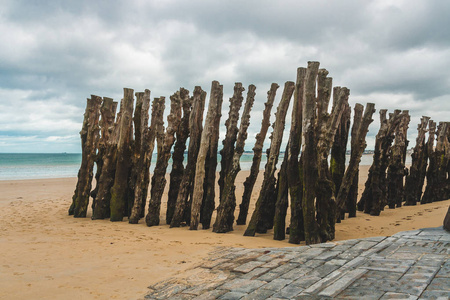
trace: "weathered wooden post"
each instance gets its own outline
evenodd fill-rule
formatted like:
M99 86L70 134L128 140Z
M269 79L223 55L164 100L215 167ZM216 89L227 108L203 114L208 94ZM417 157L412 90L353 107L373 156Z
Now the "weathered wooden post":
M205 161L205 178L203 186L204 191L200 215L200 222L202 225L202 229L210 229L212 215L215 208L215 193L216 177L217 159L220 123L221 113L223 98L223 88L221 85L218 95L218 101L212 125L209 149Z
M150 127L148 127L149 117L150 95L150 91L146 89L143 96L143 99L141 115L142 124L141 129L141 138L139 159L135 167L136 169L136 181L134 193L134 200L129 221L130 224L137 224L145 209L146 200L149 182L149 169L151 162L151 158L154 148L155 141L156 127L159 122L158 118L162 118L162 114L164 110L164 99L155 98L152 104L152 117Z
M375 104L371 103L367 103L361 122L357 123L356 117L352 130L352 148L350 160L346 170L336 199L337 211L336 219L340 217L340 211L344 209L348 197L351 189L353 186L355 177L358 173L359 164L361 160L361 157L367 145L366 140L366 136L368 132L369 125L373 122L372 116L375 111ZM356 112L362 110L362 105L356 103L355 110L355 116L359 114Z
M87 99L87 102L82 129L80 132L82 151L82 160L78 175L78 179L75 191L72 200L72 204L69 210L69 215L74 215L74 217L86 217L89 200L92 184L93 174L93 170L99 138L99 129L100 107L102 100L100 96L91 95L91 99Z
M245 225L247 217L251 195L258 175L262 154L262 150L264 142L268 129L270 125L270 115L273 105L276 94L276 92L279 87L279 85L273 82L270 89L267 94L268 95L267 100L265 104L265 108L263 112L263 117L260 132L256 136L256 140L255 144L253 148L253 158L249 176L246 179L244 183L244 190L243 194L242 201L239 207L239 215L237 221L237 225Z
M110 218L110 211L111 189L114 183L115 174L117 162L117 146L120 135L120 125L123 108L122 101L120 104L120 109L117 115L115 122L111 127L111 135L107 142L106 152L103 158L102 172L98 181L98 189L96 195L96 204L93 210L92 220Z
M448 137L449 123L445 122L440 122L436 134L436 145L433 151L431 141L433 133L433 128L430 127L429 145L428 146L430 164L429 165L426 176L427 182L426 188L421 201L421 204L444 200L443 191L446 185L446 175L448 164L448 158L445 154L446 146L448 147Z
M303 193L302 204L304 221L305 237L306 244L314 244L320 242L316 217L315 201L316 195L316 187L318 176L318 168L317 164L318 160L315 125L316 121L316 80L319 68L319 62L308 62L308 66L306 75L303 100L302 127L302 152L303 172L302 176L303 180Z
M328 164L328 159L333 142L343 114L348 105L349 89L342 87L335 87L334 92L333 111L328 115L328 104L331 91L331 78L326 78L327 70L319 70L318 81L318 104L320 101L323 105L319 111L317 124L319 130L317 146L318 156L318 178L316 198L317 214L317 220L319 227L319 234L322 242L328 241L334 239L335 231L335 225L336 205L334 191L334 186Z
M291 200L291 216L289 228L289 243L298 244L305 239L304 234L304 229L302 205L303 188L302 169L302 163L299 158L301 148L302 132L302 114L303 106L304 86L307 68L299 67L297 71L296 88L295 86L293 108L291 122L291 127L289 141L289 147L287 153L288 157L287 168L287 175L289 195ZM277 238L283 238L283 234L281 233L281 229L277 229Z
M162 146L157 156L157 161L152 179L151 196L150 196L148 213L146 217L146 222L147 226L155 226L160 224L160 215L161 199L165 188L166 182L165 177L169 159L170 159L172 147L175 141L175 132L177 131L181 121L181 117L182 113L181 104L182 99L179 91L170 97L171 103L170 113L167 117L167 128L165 134L162 139Z
M201 140L197 158L195 176L192 199L190 229L193 230L197 230L200 219L200 213L204 197L203 196L205 191L204 188L205 174L206 176L205 164L211 145L211 138L213 134L216 116L222 104L221 97L223 94L223 88L218 81L213 81L212 84L209 104L204 127L201 136Z
M416 140L416 144L413 150L412 157L412 161L410 169L405 181L405 205L416 205L417 201L419 203L422 196L422 188L423 188L426 171L427 163L428 165L427 153L425 145L425 135L427 131L427 127L431 117L423 116L419 125L418 126L418 134Z
M231 167L225 176L223 184L222 199L217 209L217 215L216 220L213 226L213 232L222 233L228 232L233 230L234 214L236 205L235 188L235 180L237 175L240 170L240 158L244 151L245 141L247 137L247 130L250 123L250 112L254 102L255 92L256 87L254 85L250 85L248 91L239 129L235 148L233 154Z
M132 119L134 98L132 89L124 88L123 107L120 125L120 134L117 149L117 161L114 184L111 190L111 199L110 208L111 212L110 217L111 221L123 221L124 212L127 202L128 180L131 163L131 149L132 127Z
M263 182L255 208L248 226L243 236L254 236L256 232L259 233L266 233L268 229L272 229L274 219L276 198L275 189L275 179L274 175L279 154L285 125L285 119L290 100L295 88L295 83L288 80L285 85L281 101L278 107L272 133L270 149L265 169Z
M331 149L330 164L330 171L332 180L335 188L335 192L334 196L336 197L339 191L340 187L345 171L346 154L350 125L350 119L351 111L350 107L348 103L346 103L336 135ZM346 212L348 212L348 206L341 214L342 220L344 217Z
M387 200L389 208L401 207L404 196L404 187L403 185L405 173L405 160L407 144L407 131L410 119L408 111L403 111L402 115L402 119L395 131L395 142L391 149L390 163L389 164L387 174L387 183L388 187L387 194Z
M364 110L364 106L356 102L354 109L354 115L352 128L351 133L351 149L350 158L358 155L360 147L358 137L359 131L362 124L363 114ZM359 174L359 161L358 163L358 167L354 176L353 181L350 187L344 208L344 210L348 212L348 218L356 217L357 205L358 196ZM341 217L337 221L339 222L343 214L341 212ZM337 191L337 195L339 193L340 187Z
M220 203L222 200L222 194L224 187L224 182L227 175L232 166L232 162L234 154L235 143L237 138L238 131L239 111L243 101L243 97L242 94L245 89L243 87L241 82L236 82L234 88L234 93L232 98L230 98L229 114L228 118L225 123L226 130L226 134L224 139L222 143L223 147L220 152L221 156L221 169L219 173L219 180L218 180L220 195L219 194Z
M189 120L191 112L193 98L189 96L189 91L181 87L180 92L180 96L182 101L183 115L180 124L176 133L176 139L172 156L172 169L170 175L170 180L166 216L166 223L170 224L174 212L181 181L185 170L183 162L184 160L184 152L186 148L186 143L189 136Z
M196 164L203 128L202 124L206 93L198 86L196 86L193 93L193 105L189 121L190 141L189 141L187 165L181 181L175 208L174 213L170 222L170 227L180 227L183 222L190 222L190 203L188 199L190 197L192 200L192 188L195 176ZM185 218L189 215L189 219Z
M274 220L274 240L285 240L286 224L286 218L289 200L288 197L288 176L287 169L289 154L289 141L285 151L285 152L282 164L278 173L278 177L276 185L276 198Z
M376 137L374 153L373 163L370 169L364 192L358 205L359 210L363 209L365 213L375 216L379 215L381 211L387 203L386 171L389 160L389 155L394 136L395 130L402 118L400 114L401 110L395 110L387 120L386 116L387 110L380 110L380 129Z
M100 128L100 133L101 133L98 145L98 150L96 156L96 162L97 168L95 177L96 181L96 185L95 189L91 193L91 197L93 198L92 205L92 210L95 211L96 202L96 198L98 193L99 187L99 182L103 167L104 163L104 158L106 154L107 150L107 143L110 138L113 131L114 125L115 116L118 102L114 102L112 98L104 97L100 110L101 114L101 118L99 122Z

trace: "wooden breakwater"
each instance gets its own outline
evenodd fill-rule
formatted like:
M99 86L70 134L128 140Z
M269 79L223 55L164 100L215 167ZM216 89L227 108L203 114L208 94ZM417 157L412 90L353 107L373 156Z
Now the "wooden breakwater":
M264 142L270 125L270 117L279 85L274 82L267 94L260 130L253 148L254 154L250 174L244 183L244 193L239 206L238 226L247 224L246 237L273 230L274 239L283 240L288 232L290 243L298 244L302 241L311 244L334 240L335 222L340 222L345 216L354 217L357 210L377 216L387 206L391 208L447 199L449 195L450 126L445 122L440 123L436 131L436 124L427 117L422 117L409 171L404 167L408 143L407 134L410 118L408 111L397 110L388 115L386 110L380 110L380 128L376 137L373 161L361 200L357 203L358 170L361 157L366 147L366 137L376 108L373 103L355 105L352 119L348 99L351 91L345 87L334 87L326 69L319 69L319 62L309 62L306 68L298 68L296 81L288 81L284 85L273 123L262 186L254 191L258 193L255 210L249 214L249 204L259 170ZM94 96L88 99L81 132L82 160L77 184L68 214L85 218L89 203L92 197L92 219L128 220L133 225L143 218L148 226L160 225L160 214L165 212L167 224L173 227L188 226L192 230L197 230L199 225L218 233L233 231L237 204L235 179L240 169L239 161L245 146L252 108L256 98L256 87L250 84L245 97L243 83L236 83L225 123L226 131L221 152L221 170L219 174L219 195L215 195L215 187L220 122L223 110L223 87L218 81L212 81L205 121L203 115L207 94L200 86L195 87L192 96L188 90L182 88L169 97L170 111L164 124L165 97L154 98L150 106L150 90L133 94L134 90L126 88L120 105L111 98ZM167 211L161 213L161 199L166 183L165 175L170 157L173 161L170 175ZM288 107L292 104L290 136L283 137ZM284 158L276 178L276 167L283 140L287 141ZM152 154L156 146L157 161L152 177L149 172ZM345 156L350 135L350 159L346 168ZM94 164L98 166L95 176L97 184L92 188ZM218 210L215 222L211 225L213 210ZM188 156L185 163L183 153L187 149ZM427 184L422 196L425 177ZM287 220L287 209L292 217ZM427 130L429 139L425 144Z

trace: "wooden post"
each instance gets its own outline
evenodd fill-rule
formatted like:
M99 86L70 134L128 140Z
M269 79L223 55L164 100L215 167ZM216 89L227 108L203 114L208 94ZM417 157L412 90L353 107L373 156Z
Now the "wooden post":
M104 164L104 160L107 150L107 143L111 136L114 127L114 123L117 106L117 102L114 102L112 98L104 97L100 110L101 114L101 118L99 122L100 128L100 133L101 133L98 145L98 150L96 156L96 162L97 168L95 177L96 181L96 185L95 189L91 192L91 196L93 199L92 206L92 210L95 211L96 202L96 198L98 193L99 187L99 182L102 170Z
M114 184L111 190L111 199L110 208L111 212L110 219L112 221L123 221L124 212L127 202L128 181L130 168L131 154L132 121L133 106L134 98L132 89L124 88L123 107L120 126L120 134L117 149L117 163Z
M386 117L387 110L380 110L380 129L376 137L373 163L369 171L369 175L365 186L366 188L358 205L358 209L364 208L363 209L365 213L369 213L374 216L378 216L387 203L386 171L389 160L389 155L396 127L398 126L402 118L400 114L401 110L395 110L393 114L390 114L389 120Z
M93 170L99 138L99 129L100 107L102 100L100 96L91 95L91 99L87 99L87 102L82 129L80 132L82 149L82 159L80 168L78 174L78 179L75 191L72 198L73 202L69 210L69 215L74 215L74 217L86 217L89 200L92 184L93 174Z
M264 178L256 206L248 226L243 236L254 236L256 232L259 233L266 233L268 229L272 229L274 219L276 199L275 188L275 179L274 175L279 154L285 125L285 119L290 100L295 88L295 83L288 80L285 85L282 97L276 113L276 119L274 123L269 154L265 168Z
M242 87L242 83L236 82L234 88L234 93L232 98L230 98L229 114L228 118L225 123L226 130L226 134L224 139L222 143L223 147L220 152L221 156L221 169L219 173L219 179L218 181L220 194L219 195L220 203L222 200L222 193L224 188L224 184L225 178L230 170L232 165L232 161L234 154L234 149L238 131L239 111L243 101L243 97L242 94L245 89Z
M289 146L287 153L288 157L287 168L287 175L289 194L291 201L291 218L289 228L289 243L298 244L305 239L304 234L304 229L302 205L303 187L303 181L301 177L302 173L302 163L299 159L300 149L301 151L302 129L302 109L304 90L304 84L307 68L299 67L297 71L296 88L295 86L293 109L292 114L290 135L288 144ZM281 229L277 230L280 235L276 237L282 238Z
M148 126L143 124L142 107L143 106L144 92L135 92L136 100L133 119L134 125L134 139L131 140L131 162L129 179L127 197L127 216L130 217L131 215L132 208L134 204L134 200L136 184L138 173L139 172L138 167L139 162L141 153L142 140L143 136L142 136L144 129Z
M212 133L214 129L214 123L219 107L221 107L221 103L220 99L223 92L223 88L218 81L213 81L212 84L210 98L207 115L206 116L204 128L201 135L201 140L197 158L195 176L192 200L191 212L190 229L193 230L197 230L200 218L200 213L202 205L204 192L204 184L206 172L205 168L205 164L208 152L210 150Z
M107 142L105 155L103 157L103 165L99 180L98 181L98 188L96 196L96 204L93 210L92 220L110 218L110 211L111 189L114 183L117 160L117 146L120 135L120 129L121 117L123 109L123 105L121 102L119 112L118 112L115 123L111 127L111 135Z
M405 181L405 206L414 205L421 200L422 193L422 189L424 184L424 180L426 171L427 161L427 152L425 146L425 135L427 131L427 127L431 117L423 116L419 125L418 126L418 134L416 140L416 144L413 150L412 157L412 161L410 169Z
M319 132L317 144L318 160L318 177L316 197L317 216L316 218L318 223L321 242L325 242L334 239L335 231L335 225L336 205L334 191L335 189L328 164L328 159L332 145L343 114L348 106L349 89L342 87L334 87L333 108L331 114L328 114L328 104L331 92L331 78L326 78L327 70L319 70L318 79L318 108L320 102L322 107L319 111L317 123ZM323 95L319 92L323 89Z
M181 181L185 170L183 165L184 157L184 152L186 148L186 142L189 135L189 120L191 112L193 98L189 96L189 91L181 87L180 92L180 96L182 101L183 115L180 125L176 133L176 140L173 153L172 154L172 169L170 175L170 183L168 197L166 216L166 223L170 225L175 209L175 207Z
M318 225L316 219L315 201L316 195L316 187L318 176L318 169L317 162L318 162L315 125L316 121L316 80L319 68L319 62L308 62L307 73L305 79L305 84L303 100L302 141L303 176L303 195L302 202L306 245L313 244L320 242L318 231Z
M276 187L276 196L277 198L275 206L274 225L274 240L284 240L286 231L286 219L288 204L288 175L287 170L289 155L289 141L285 151L284 158L278 173L278 177Z
M363 114L364 110L364 106L356 102L354 109L354 115L352 128L351 133L351 152L350 157L358 156L358 150L360 147L359 143L358 138L359 131L362 123ZM358 167L354 176L353 181L350 187L344 208L344 210L348 212L348 218L356 217L357 205L358 194L359 176L359 162ZM340 189L341 188L337 189L337 194Z
M246 179L244 183L244 190L238 218L237 221L237 225L245 225L247 217L251 195L258 175L262 154L262 150L264 142L268 129L270 125L270 115L273 105L276 94L276 92L279 87L279 85L273 82L270 89L267 94L268 95L267 100L265 104L265 108L263 112L263 116L262 123L260 131L256 136L256 140L255 144L253 148L253 158L249 176Z
M388 187L387 196L387 200L389 208L401 207L404 196L404 187L403 185L405 173L405 163L407 135L407 131L410 119L408 111L403 111L402 115L402 119L395 131L395 142L391 149L390 161L387 173L387 183Z
M375 110L375 104L371 103L367 103L361 123L359 124L355 122L352 129L352 141L354 141L352 144L352 150L351 155L348 166L345 172L336 200L337 207L337 211L336 220L340 215L340 211L345 208L346 200L349 196L350 190L354 183L354 177L358 174L359 164L361 160L361 157L367 145L366 141L366 137L368 130L369 126L373 121L372 117ZM357 111L361 110L362 105L356 103L355 110L355 116L357 115ZM353 129L355 130L355 134L353 134ZM355 138L353 140L353 135Z
M343 176L344 176L345 170L346 154L348 138L349 134L351 109L348 103L348 101L345 105L344 109L338 129L331 149L330 166L330 170L331 176L335 189L334 197L336 197L339 191ZM347 201L346 210L343 212L348 212L348 203ZM344 218L344 213L341 213L342 219Z
M172 147L175 141L175 132L177 131L181 121L181 116L182 112L181 107L181 96L179 91L170 97L171 103L170 113L167 117L167 123L168 121L166 132L162 139L162 146L158 152L157 161L152 180L151 194L149 204L148 213L146 217L146 222L147 226L155 226L160 224L160 213L161 199L165 188L166 182L165 177L169 159L170 159Z
M140 134L141 140L139 158L135 166L136 170L136 180L134 192L134 200L129 219L129 224L137 224L142 216L142 212L145 210L145 206L149 180L149 169L151 162L151 158L154 147L155 135L155 128L158 118L159 110L164 110L164 99L155 98L152 104L152 119L150 127L148 127L149 117L150 96L150 92L147 88L141 97L142 98L141 117L141 130Z
M428 145L429 157L430 163L426 175L427 183L426 188L421 201L421 204L444 200L443 190L446 186L446 173L448 165L448 158L445 154L445 148L448 147L448 137L449 123L445 122L440 122L438 128L436 135L436 145L433 151L432 148L434 137L434 128L430 127L429 143Z
M217 96L218 98L216 110L214 116L210 138L209 147L205 161L205 178L203 186L204 191L200 214L200 222L202 225L202 229L210 229L212 215L215 208L215 195L216 177L217 159L220 122L223 99L223 88L221 85ZM191 229L195 229L192 226Z
M203 128L202 126L203 116L206 94L199 86L196 86L193 93L193 105L189 121L190 141L189 141L187 165L181 182L178 194L174 213L169 227L180 227L185 220L186 222L185 215L190 215L190 204L188 198L192 198L192 187L195 176L196 164Z
M235 180L237 175L240 170L240 158L244 151L245 141L247 137L247 130L250 123L250 112L254 102L255 92L256 87L254 85L250 85L248 91L239 129L231 167L225 177L222 194L222 200L217 209L217 215L216 220L213 226L213 232L222 233L228 232L233 230L234 214L236 205L235 188Z

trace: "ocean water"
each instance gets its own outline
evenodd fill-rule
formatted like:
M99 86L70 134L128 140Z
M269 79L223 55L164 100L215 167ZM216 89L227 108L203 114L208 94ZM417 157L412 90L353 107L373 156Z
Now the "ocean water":
M81 163L81 154L63 153L34 154L26 153L0 153L0 180L40 179L51 178L55 178L76 177ZM253 156L252 153L244 153L241 158L241 170L250 170ZM362 156L361 165L371 165L372 161L372 154L367 154ZM263 155L259 169L263 170L266 162L266 156ZM150 171L153 172L156 162L156 153L152 158L152 162ZM279 159L277 168L279 168L285 153L281 153ZM217 170L220 171L220 155L218 155L218 163ZM411 164L411 157L408 155L406 163ZM167 171L171 172L171 159ZM349 156L346 157L348 162Z

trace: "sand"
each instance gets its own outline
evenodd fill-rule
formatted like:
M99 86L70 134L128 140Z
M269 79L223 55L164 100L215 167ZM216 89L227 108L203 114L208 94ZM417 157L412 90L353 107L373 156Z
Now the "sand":
M217 246L257 248L266 247L289 247L294 246L284 241L273 241L271 232L253 237L242 237L246 226L236 226L235 231L225 234L216 234L208 230L191 231L186 228L170 228L166 225L148 228L143 221L133 226L127 222L111 222L107 220L76 219L67 215L77 178L56 179L11 181L0 181L0 249L1 253L0 274L0 299L137 299L145 294L149 285L176 275L198 264ZM400 231L441 226L450 201L448 200L430 204L411 207L404 207L393 210L386 209L379 217L372 217L361 213L355 218L345 220L336 226L336 240L351 239L371 236L390 235ZM367 175L367 167L362 167L361 192ZM248 173L244 171L239 174L237 183L243 182ZM239 202L243 191L238 183L237 198ZM262 179L262 171L255 186L259 187ZM256 191L252 197L254 202L258 196ZM162 224L166 224L163 217Z

